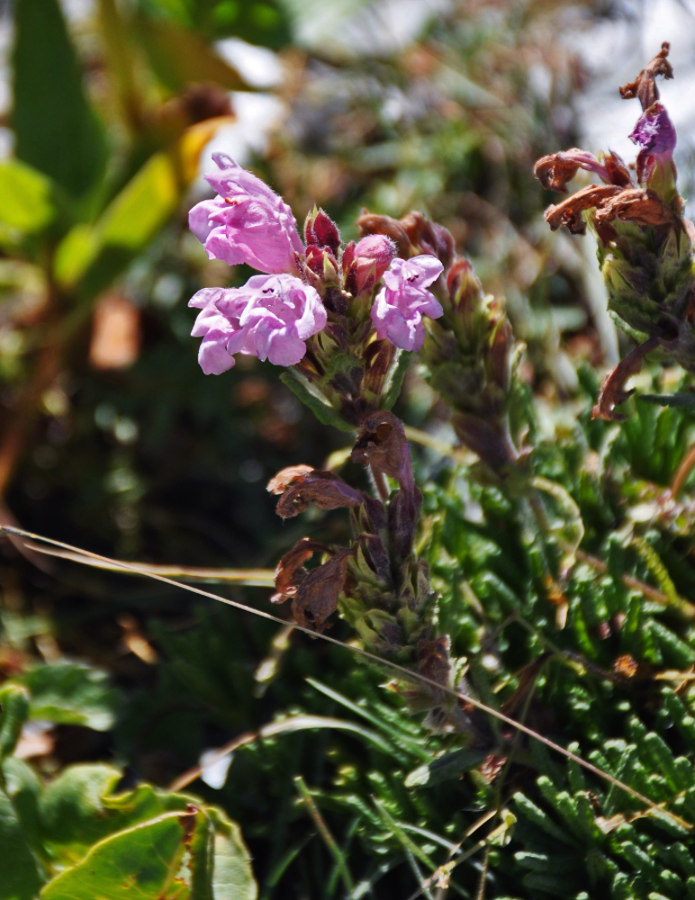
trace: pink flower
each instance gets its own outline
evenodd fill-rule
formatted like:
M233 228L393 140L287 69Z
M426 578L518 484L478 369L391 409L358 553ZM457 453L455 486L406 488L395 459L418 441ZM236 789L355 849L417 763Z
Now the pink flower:
M297 363L305 356L307 339L324 328L327 318L324 306L316 290L291 274L253 275L242 288L208 288L198 291L189 302L189 306L201 309L192 331L193 337L202 337L199 353L199 362L205 374L220 374L235 365L234 353L257 356L262 361L267 360L276 365L289 366Z
M189 215L189 225L194 234L204 245L209 257L219 259L230 265L245 263L262 272L277 273L295 271L295 253L302 253L304 249L298 233L296 221L289 206L261 180L235 163L232 159L223 154L215 154L213 158L221 172L207 176L208 181L218 194L214 199L202 201L192 208Z
M384 287L378 292L370 314L379 339L386 338L397 347L406 350L419 350L423 345L425 334L422 319L423 314L435 319L443 314L442 306L427 288L437 279L443 270L443 264L434 256L423 254L407 260L395 258L383 276Z

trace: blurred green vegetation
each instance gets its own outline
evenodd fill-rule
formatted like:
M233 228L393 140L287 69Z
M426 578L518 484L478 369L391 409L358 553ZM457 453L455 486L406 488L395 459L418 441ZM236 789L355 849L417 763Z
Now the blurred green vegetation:
M100 872L132 853L132 826L162 849L163 871L138 875L141 897L253 897L254 890L234 821L240 826L261 897L673 898L694 896L695 742L692 681L695 659L692 477L682 465L695 434L691 411L632 400L625 424L590 420L606 341L582 251L542 229L543 194L530 174L536 157L577 143L572 99L584 82L580 63L555 36L592 7L541 2L441 3L402 39L379 3L278 0L97 0L84 18L67 23L58 0L14 0L11 61L13 154L0 163L0 498L2 520L112 556L184 566L270 567L304 532L339 542L346 526L339 512L280 524L263 485L280 467L301 462L320 466L346 439L313 421L267 366L245 358L226 377L204 377L197 366L187 299L201 287L242 277L210 261L186 229L187 207L206 190L197 182L202 148L220 128L233 122L240 95L260 91L218 42L231 36L273 50L284 68L273 93L284 112L249 163L302 215L317 202L354 238L354 219L363 207L396 217L417 208L449 228L490 291L505 295L517 337L526 342L523 395L513 411L528 434L528 472L560 487L541 501L550 528L541 530L530 499L490 484L481 469L418 447L415 462L426 497L421 541L439 597L438 615L475 695L576 752L679 817L646 813L642 802L504 725L480 718L488 746L461 748L452 735L433 735L408 716L385 671L369 668L349 653L156 583L86 568L4 541L0 545L0 834L14 865L0 887L0 900L32 900L43 883L48 900L95 894L81 867L90 846ZM412 372L398 410L406 422L445 434L446 410ZM221 788L182 776L197 765L203 752L236 741L238 745ZM267 610L267 590L224 587L223 592ZM656 369L643 377L656 395L679 376ZM580 533L583 540L561 585L556 574ZM349 640L346 626L334 624L332 636Z

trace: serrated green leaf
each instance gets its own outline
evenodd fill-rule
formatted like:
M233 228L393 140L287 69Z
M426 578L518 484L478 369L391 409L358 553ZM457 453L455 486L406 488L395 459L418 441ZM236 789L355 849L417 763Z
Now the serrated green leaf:
M12 122L15 134L15 152L17 157L52 178L71 196L81 198L95 186L103 174L106 156L105 141L103 130L85 95L82 72L67 30L58 0L16 0L14 5L16 38L13 59L14 100Z
M106 673L85 664L66 661L35 666L15 681L27 687L31 696L29 718L63 724L81 725L100 731L107 731L114 725L116 709L119 701L119 693L110 684Z

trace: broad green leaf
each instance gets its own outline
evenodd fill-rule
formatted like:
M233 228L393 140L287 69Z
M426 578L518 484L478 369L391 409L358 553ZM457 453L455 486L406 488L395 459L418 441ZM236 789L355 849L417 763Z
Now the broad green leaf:
M249 854L243 842L239 826L229 820L217 807L207 807L206 811L214 827L214 857L212 873L212 893L215 900L224 900L232 897L236 900L256 900L257 890L251 867ZM209 895L201 895L201 899Z
M182 865L188 850L188 839L198 813L177 811L163 814L155 819L118 833L96 844L81 862L60 874L45 886L40 895L41 900L182 900L190 898L190 871Z
M82 725L98 731L107 731L113 726L119 694L109 683L108 676L103 672L88 665L66 661L38 665L15 680L28 688L31 696L30 709L30 718L44 720L61 724Z
M161 806L176 805L175 809L162 812L95 843L88 853L73 866L53 879L41 894L42 900L117 900L128 897L137 900L228 900L255 900L257 894L248 855L237 826L216 809L201 809L183 795L156 793L144 785ZM139 789L124 796L133 798Z
M103 130L85 95L82 72L69 36L58 0L14 0L16 37L13 61L14 103L12 122L15 134L15 150L17 157L52 178L73 197L81 198L94 187L103 174L106 156Z
M183 817L197 803L196 799L187 795L158 790L147 784L142 784L129 791L111 794L121 777L117 769L108 765L84 764L69 767L48 785L40 801L40 814L43 832L42 846L61 867L79 865L94 847L103 845L106 841L168 815ZM255 886L247 853L237 826L225 818L220 810L206 807L196 818L189 843L192 896L208 900L212 897L238 897L242 900L255 898ZM227 889L234 885L234 893Z
M103 764L83 764L69 767L47 786L40 799L40 814L46 850L64 865L79 861L94 843L132 823L125 822L117 811L112 813L105 809L104 797L112 791L121 778L121 773L115 767Z
M175 209L178 202L180 187L174 163L170 156L161 152L152 157L140 170L109 206L100 220L99 227L103 244L123 248L134 252L142 249Z
M76 289L81 296L92 297L108 286L111 282L147 245L173 214L178 205L181 191L178 174L173 158L165 153L155 155L146 163L113 201L93 228L78 226L69 233L57 249L55 260L55 278L65 289Z
M56 218L56 207L54 195L54 186L51 180L35 169L16 160L5 160L0 163L0 241L4 241L6 236L12 239L20 238L24 235L35 235L46 229Z
M85 224L76 224L66 235L58 246L54 258L54 273L57 281L64 289L72 289L80 280L93 261L98 251L99 243L98 234L93 226Z
M7 756L12 753L19 737L23 725L27 718L29 710L29 697L27 689L20 685L8 683L0 691L0 763Z
M23 832L20 821L11 801L4 789L0 788L0 870L0 900L35 900L42 881L39 866L31 850Z

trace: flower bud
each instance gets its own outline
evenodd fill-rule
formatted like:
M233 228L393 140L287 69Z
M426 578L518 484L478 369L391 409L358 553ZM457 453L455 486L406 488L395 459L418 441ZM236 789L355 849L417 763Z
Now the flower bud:
M332 220L322 209L316 208L308 215L304 225L305 241L308 246L312 245L330 250L335 257L338 253L341 242L339 230Z
M380 234L372 234L362 238L357 244L351 246L349 252L343 256L343 265L346 289L355 295L363 293L370 293L392 263L396 253L395 243L387 236Z

